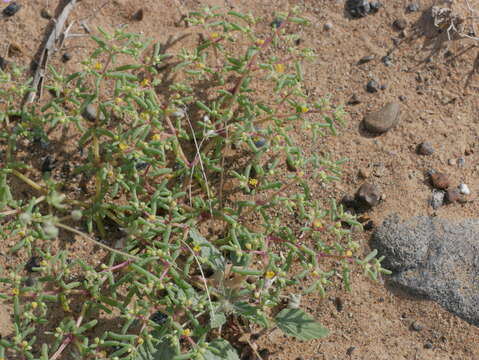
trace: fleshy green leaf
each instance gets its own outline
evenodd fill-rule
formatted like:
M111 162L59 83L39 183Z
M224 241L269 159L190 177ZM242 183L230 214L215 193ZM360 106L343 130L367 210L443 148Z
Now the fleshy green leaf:
M210 319L210 324L211 328L218 328L222 326L222 325L226 323L226 318L225 314L220 312L221 313L212 313Z
M144 343L138 348L138 352L135 360L171 360L175 356L179 354L178 348L172 344L169 338L164 337L155 345L153 345L148 341Z
M329 333L328 329L325 328L311 316L300 309L291 309L287 308L279 312L275 319L278 326L285 334L293 336L300 340L308 340L326 337Z
M210 343L208 347L203 356L205 360L240 360L240 359L236 351L226 340L222 339L216 339Z
M224 270L225 266L225 260L220 251L209 242L195 229L190 229L189 233L194 242L201 246L201 256L207 258L211 263L214 267L214 270Z

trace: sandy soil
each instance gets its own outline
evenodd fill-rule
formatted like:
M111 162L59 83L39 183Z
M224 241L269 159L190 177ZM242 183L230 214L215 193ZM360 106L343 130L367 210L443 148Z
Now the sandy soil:
M442 36L432 38L422 12L405 13L406 0L387 1L378 13L358 20L345 17L343 0L305 0L295 2L303 7L313 26L302 29L301 38L304 45L314 48L318 55L315 61L306 67L306 85L310 96L315 99L329 95L333 104L345 104L355 93L362 103L346 106L348 122L337 137L330 137L313 144L304 144L310 152L330 152L336 158L350 158L342 183L314 189L318 197L326 193L339 199L346 193L352 193L365 181L380 185L385 200L368 214L376 225L391 212L397 212L406 217L413 215L435 215L448 218L474 217L478 214L479 168L478 156L479 108L479 75L477 69L478 48L461 53L474 42L467 40L448 41ZM479 329L469 325L431 302L411 298L385 283L373 283L356 273L352 292L336 291L324 299L313 296L305 299L306 308L331 330L332 335L323 340L303 343L292 340L275 331L259 340L259 349L267 349L271 359L292 360L317 360L351 359L374 360L479 359ZM71 30L71 34L85 34L85 30L77 23L83 19L95 34L97 25L109 30L128 22L130 31L139 32L158 41L166 41L169 35L179 36L191 31L178 23L182 14L205 4L217 5L265 15L265 21L270 22L275 11L286 9L287 1L219 0L198 1L194 0L113 0L109 1L81 0L69 20L77 20ZM57 0L22 1L23 7L15 17L1 20L0 55L6 55L8 46L13 43L22 51L8 58L27 66L38 50L50 22L40 16L41 9L46 7L52 15L56 12ZM453 184L467 183L472 192L466 204L451 204L434 211L428 203L432 188L426 182L425 171L432 168L448 173ZM389 101L401 101L402 117L398 126L382 136L376 137L364 136L359 125L365 113L379 108ZM51 63L59 66L62 54L67 51L73 57L65 66L67 72L77 71L81 58L89 53L93 43L86 37L66 39L63 49L52 56ZM399 18L407 19L406 38L392 54L393 66L386 67L380 59L394 47L393 40L401 37L391 24ZM0 334L6 336L11 330L8 311L0 305ZM418 156L414 148L423 141L429 141L436 150L432 156ZM365 85L371 78L386 86L385 90L370 94L365 91ZM145 10L143 21L131 21L130 16L141 7ZM374 61L358 66L357 61L367 55L375 55ZM450 165L449 160L465 159L464 166ZM339 312L334 300L338 296L345 305ZM415 320L423 327L419 332L410 329ZM371 232L357 235L367 244ZM427 9L432 1L420 1L421 10ZM193 43L193 39L186 38L182 46ZM81 246L70 245L73 251L81 251ZM367 176L366 180L357 174L362 169ZM333 26L328 31L324 26L327 22ZM3 248L0 261L5 262Z

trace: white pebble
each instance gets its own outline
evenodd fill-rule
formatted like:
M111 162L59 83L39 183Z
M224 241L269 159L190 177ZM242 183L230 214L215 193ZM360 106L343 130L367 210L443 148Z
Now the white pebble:
M470 194L470 190L468 186L465 184L460 184L459 187L458 187L461 194L468 195Z

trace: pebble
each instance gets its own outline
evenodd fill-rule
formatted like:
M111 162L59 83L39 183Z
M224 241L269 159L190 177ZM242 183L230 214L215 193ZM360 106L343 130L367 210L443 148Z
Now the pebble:
M387 56L385 56L381 59L384 65L388 67L393 65L393 63L391 57L390 57L386 55Z
M449 159L448 162L449 165L452 166L456 165L456 160L454 159Z
M431 143L427 142L424 142L420 144L419 145L417 148L417 153L420 155L424 155L426 156L431 155L434 153L434 149Z
M407 100L407 97L403 95L401 95L397 98L402 102L403 102Z
M371 8L370 3L366 0L348 0L346 4L346 8L350 16L354 18L361 18L366 16L371 12Z
M368 178L370 174L369 174L368 170L367 170L363 168L360 168L358 172L358 176L363 179L367 179Z
M423 330L423 325L419 323L416 321L414 321L411 325L411 330L419 332L419 331Z
M375 93L379 91L379 85L375 80L371 80L367 83L366 88L367 92L371 93Z
M351 209L356 207L356 201L354 197L354 196L347 194L345 195L344 195L340 202L343 207L347 209Z
M468 195L470 194L470 190L467 184L461 183L458 187L460 193L464 195Z
M137 21L142 21L144 17L144 11L141 7L141 9L137 10L131 17L132 20Z
M360 59L357 63L357 65L361 65L369 62L375 59L375 56L373 55L367 55L369 56L365 56Z
M42 8L42 9L40 13L41 17L45 19L50 20L52 17L51 13L49 12L47 8Z
M62 62L66 63L67 62L72 58L70 54L68 53L64 53L62 56Z
M458 202L462 203L465 202L465 198L464 197L457 188L453 188L455 189L448 189L446 193L446 198L449 204L450 203L454 203Z
M464 167L465 163L465 159L461 157L462 158L457 159L457 166L462 167Z
M347 105L357 105L361 103L361 101L356 94L353 94L347 103Z
M333 26L332 23L327 22L329 23L325 23L323 27L325 31L327 31L331 30Z
M409 12L415 12L419 10L420 8L418 4L416 3L411 3L406 6L406 11Z
M360 205L369 208L376 206L379 202L381 198L381 194L379 189L376 185L368 183L364 183L357 191L355 197L356 202Z
M351 356L356 348L357 347L352 346L348 348L346 352L347 355L350 356Z
M438 172L436 172L431 175L431 182L434 188L444 190L448 188L450 184L448 175L444 173Z
M82 116L87 120L93 122L95 122L97 114L98 107L92 104L89 104L84 110L82 113ZM103 113L101 111L99 112L100 116L100 121L104 121L105 118Z
M395 29L399 31L400 31L404 30L407 26L407 20L406 20L402 18L400 19L396 19L392 24L394 28Z
M427 349L431 349L433 348L433 344L431 342L427 342L424 344L424 348Z
M439 190L433 189L431 200L431 205L434 210L438 209L440 207L444 204L445 192L441 190Z
M13 16L20 10L21 6L21 5L16 2L11 2L7 7L3 9L2 13L6 16L9 17Z
M397 124L400 118L400 107L399 103L387 103L383 108L378 111L367 114L364 118L363 122L365 129L373 133L385 133Z

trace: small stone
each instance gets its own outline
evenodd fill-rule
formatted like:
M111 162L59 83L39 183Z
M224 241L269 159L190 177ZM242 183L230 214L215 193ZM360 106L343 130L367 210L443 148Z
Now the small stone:
M355 199L354 196L347 194L348 195L344 195L340 202L343 207L347 209L351 209L355 208L357 204Z
M339 312L343 311L344 307L344 302L341 297L337 297L334 299L334 303L337 311Z
M470 190L467 184L461 183L458 187L460 193L464 195L470 195Z
M449 165L452 166L456 165L456 160L454 159L449 159L448 162Z
M397 19L393 22L393 26L396 30L400 31L404 30L407 26L407 20L406 20L402 18L401 19Z
M457 166L460 167L464 167L465 163L465 159L461 157L462 158L457 159Z
M41 12L40 13L41 17L45 19L49 20L53 17L52 16L48 9L46 8L42 8Z
M368 170L367 170L363 168L361 168L358 172L358 176L363 179L367 179L368 178L370 174L369 174Z
M381 198L381 194L379 188L375 185L367 183L364 183L358 190L355 196L355 199L358 204L367 208L375 207L379 202Z
M433 344L431 342L427 342L424 344L424 348L427 349L431 349L433 348Z
M465 200L463 196L458 189L454 188L455 189L448 189L446 193L446 198L448 202L449 203L464 202Z
M434 210L438 209L440 207L444 205L445 192L441 190L433 189L431 200L431 205Z
M347 0L346 7L347 10L350 16L354 18L361 18L366 16L370 13L371 9L370 4L367 0Z
M400 107L399 103L387 103L383 108L378 111L367 114L364 118L363 122L365 129L373 133L385 133L397 124L400 118Z
M370 13L373 14L379 11L379 10L382 6L382 3L378 1L374 1L376 2L370 2Z
M21 48L17 43L13 42L9 44L8 51L7 53L9 58L10 57L20 56L24 53L23 52Z
M67 62L72 58L70 54L68 53L64 53L62 56L62 62L66 63Z
M329 23L325 23L323 27L325 31L327 31L331 30L333 26L332 23L327 22Z
M411 13L409 12L414 12L418 11L420 7L419 6L417 3L411 3L406 6L406 12Z
M138 21L142 21L144 17L144 11L142 8L138 10L131 16L131 20Z
M431 155L434 153L434 149L430 142L424 142L420 144L419 144L417 148L417 153L420 155L424 155L426 156Z
M356 105L361 103L361 102L357 95L355 94L353 94L347 103L347 105Z
M381 59L384 65L388 67L393 65L392 59L388 56L387 55L385 56Z
M423 330L423 326L419 323L416 321L414 321L411 325L411 330L419 332L419 331Z
M347 355L350 356L351 356L356 348L357 347L352 346L348 348L346 352Z
M373 55L367 55L369 56L365 56L360 59L357 63L357 65L361 65L369 62L375 59L375 56Z
M375 80L371 80L367 83L366 88L367 92L371 93L375 93L379 91L379 85Z
M15 2L10 3L7 7L3 9L2 13L6 16L9 17L13 16L20 10L21 6L21 5L14 1Z
M98 112L98 107L92 104L89 104L84 110L82 113L82 115L85 119L89 121L94 122L96 121L96 117ZM100 111L99 110L100 121L104 121L105 118L102 112Z
M450 184L449 182L449 178L447 174L439 172L436 172L431 175L431 182L434 188L444 190L448 188Z
M402 102L403 102L407 100L406 96L402 95L401 95L397 98Z

